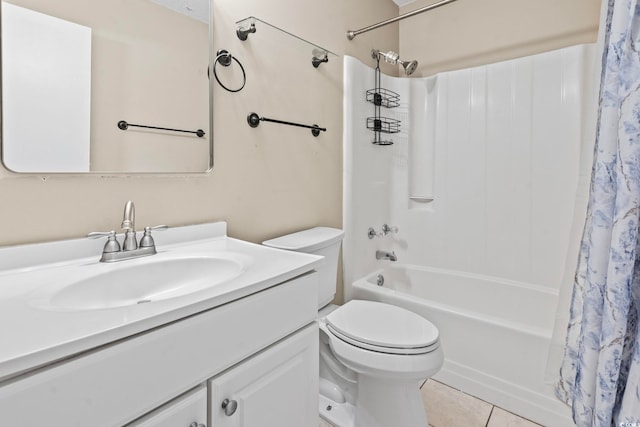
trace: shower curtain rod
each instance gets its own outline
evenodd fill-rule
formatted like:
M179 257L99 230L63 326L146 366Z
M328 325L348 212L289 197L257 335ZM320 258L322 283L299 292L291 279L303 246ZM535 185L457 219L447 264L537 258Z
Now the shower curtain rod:
M375 29L404 19L445 5L452 2L457 0L442 0L432 4L415 10L404 14L397 17L386 20L373 25L368 26L357 30L350 30L346 33L349 40L352 40L358 35Z

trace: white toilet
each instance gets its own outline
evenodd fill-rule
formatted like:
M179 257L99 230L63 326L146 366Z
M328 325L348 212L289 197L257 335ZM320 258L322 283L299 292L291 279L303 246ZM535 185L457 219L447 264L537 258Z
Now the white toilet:
M443 365L443 353L439 340L439 332L435 326L421 316L399 307L372 301L352 300L341 306L330 305L335 295L339 249L344 232L338 229L317 227L263 242L265 246L325 256L325 262L318 270L320 283L319 287L320 367L320 416L338 427L424 427L428 425L419 386L422 381L436 373Z

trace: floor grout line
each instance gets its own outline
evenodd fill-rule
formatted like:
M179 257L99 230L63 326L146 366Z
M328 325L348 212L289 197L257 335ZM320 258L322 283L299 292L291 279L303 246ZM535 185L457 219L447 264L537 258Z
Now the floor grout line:
M496 406L494 405L492 405L491 412L490 410L489 416L485 425L485 427L488 427L494 410L495 410Z

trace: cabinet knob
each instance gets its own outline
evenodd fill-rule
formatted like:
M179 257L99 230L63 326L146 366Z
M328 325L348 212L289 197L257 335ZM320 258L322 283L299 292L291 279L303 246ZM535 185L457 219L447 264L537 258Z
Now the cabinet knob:
M224 399L221 406L227 416L232 416L235 412L237 410L238 404L236 400L234 400Z

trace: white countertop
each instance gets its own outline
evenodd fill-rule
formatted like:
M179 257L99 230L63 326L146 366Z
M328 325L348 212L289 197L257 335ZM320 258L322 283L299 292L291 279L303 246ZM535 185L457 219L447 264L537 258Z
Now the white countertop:
M177 320L227 303L263 290L314 269L323 261L323 257L274 249L226 237L226 223L219 223L173 228L164 233L154 234L158 251L157 255L113 263L99 263L103 241L96 242L80 239L32 245L0 248L0 382L40 366ZM225 256L241 260L243 266L241 275L210 288L182 296L143 304L103 309L75 310L47 307L44 303L57 290L86 275L121 267L126 264L151 262L188 256Z

